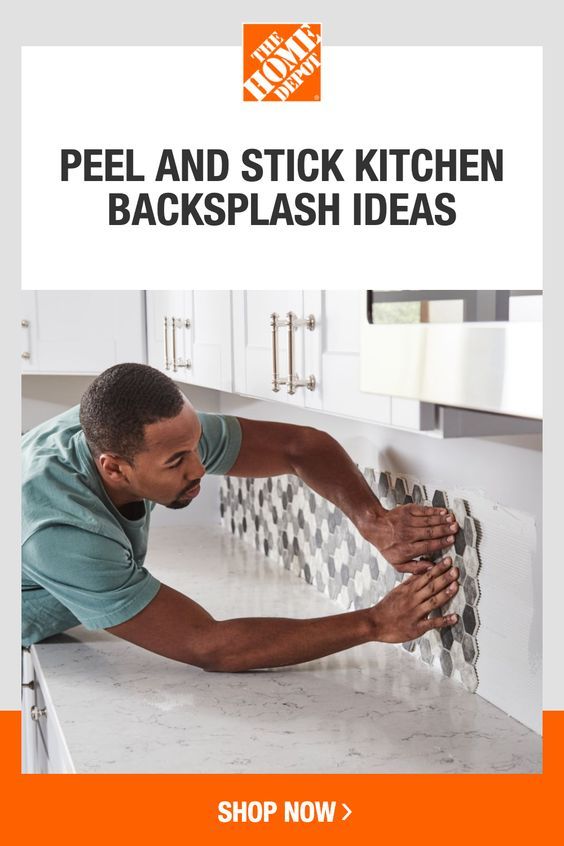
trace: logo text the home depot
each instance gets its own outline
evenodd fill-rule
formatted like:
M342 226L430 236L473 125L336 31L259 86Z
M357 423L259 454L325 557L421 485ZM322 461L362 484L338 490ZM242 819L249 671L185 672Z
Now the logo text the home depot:
M321 24L243 24L243 100L248 101L320 101L321 53Z

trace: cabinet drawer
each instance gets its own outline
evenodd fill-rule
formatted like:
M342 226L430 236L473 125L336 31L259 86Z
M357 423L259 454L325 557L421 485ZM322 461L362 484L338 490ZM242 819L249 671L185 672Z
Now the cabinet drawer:
M35 648L31 646L31 651L34 679L34 698L36 709L45 709L44 713L34 722L37 727L36 736L37 754L42 756L44 748L48 763L48 773L75 773L74 767L59 721Z

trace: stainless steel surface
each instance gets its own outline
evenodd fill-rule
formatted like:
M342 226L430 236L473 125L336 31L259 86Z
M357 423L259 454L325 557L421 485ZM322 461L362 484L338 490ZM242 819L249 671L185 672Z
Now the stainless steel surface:
M30 324L30 322L26 319L22 319L21 322L21 327L24 328L29 328Z
M413 398L425 402L537 419L542 417L542 325L537 322L503 322L495 323L370 325L363 313L361 320L361 390L386 395Z

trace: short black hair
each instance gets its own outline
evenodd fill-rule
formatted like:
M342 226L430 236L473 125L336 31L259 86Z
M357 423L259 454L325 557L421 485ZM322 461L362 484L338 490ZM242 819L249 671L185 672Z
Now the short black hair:
M89 386L82 397L80 405L80 423L94 458L105 452L115 453L132 463L136 454L142 450L144 445L144 426L177 416L185 403L185 396L170 378L153 367L137 363L123 363L111 367L102 372Z

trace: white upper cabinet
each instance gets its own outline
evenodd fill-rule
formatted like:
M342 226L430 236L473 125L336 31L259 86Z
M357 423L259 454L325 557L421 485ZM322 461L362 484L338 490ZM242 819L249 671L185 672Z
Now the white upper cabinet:
M146 291L147 317L148 362L178 381L230 392L233 387L232 368L231 291L189 290L185 291Z
M118 362L146 362L145 313L143 292L128 291L26 291L22 293L21 350L23 373L77 374L96 374Z
M233 291L234 361L234 388L236 392L302 407L305 402L304 395L315 391L317 387L311 382L312 391L298 384L311 374L305 374L304 335L311 331L303 324L303 291L249 291ZM290 379L290 367L294 378Z
M391 424L392 401L389 396L361 393L360 388L360 339L359 335L361 291L356 290L346 291L304 291L304 312L315 317L316 329L305 337L307 367L317 376L318 389L306 396L306 406L310 408L384 424Z
M421 403L389 397L363 393L360 389L360 324L363 293L357 290L346 291L233 291L234 337L234 390L248 395L377 423L420 429L431 416L424 415ZM292 314L292 326L288 325ZM273 327L274 313L277 317Z
M147 359L149 364L176 379L185 381L185 370L192 367L191 359L186 359L187 335L191 325L191 315L186 314L187 304L185 291L146 291L147 333Z

